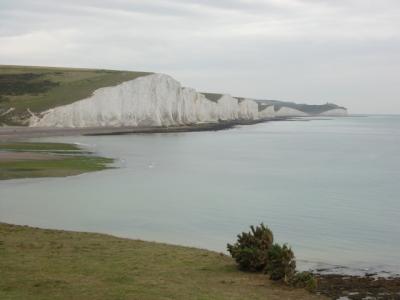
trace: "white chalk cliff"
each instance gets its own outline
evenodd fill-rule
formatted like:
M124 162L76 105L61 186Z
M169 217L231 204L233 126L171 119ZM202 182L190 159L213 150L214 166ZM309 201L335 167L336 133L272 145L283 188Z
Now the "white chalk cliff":
M282 117L291 117L304 116L308 116L310 115L306 113L296 109L288 107L281 107L276 113L275 111L275 116Z
M68 127L72 128L95 127L121 127L125 126L144 127L190 125L202 123L214 123L222 121L247 120L256 120L287 116L306 116L307 114L298 110L285 107L275 112L273 105L269 106L259 111L257 102L251 99L238 99L228 95L223 95L216 102L208 99L202 94L191 88L182 87L180 83L168 75L160 74L151 74L114 86L101 88L95 91L92 96L68 105L56 107L37 115L33 115L30 119L30 127Z

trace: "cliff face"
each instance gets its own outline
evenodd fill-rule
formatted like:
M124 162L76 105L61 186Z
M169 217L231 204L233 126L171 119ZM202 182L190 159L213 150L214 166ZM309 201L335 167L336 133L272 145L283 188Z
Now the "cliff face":
M321 116L347 116L347 110L344 108L336 108L334 109L328 110L319 114Z
M308 114L299 110L293 108L287 107L281 107L276 113L275 111L275 115L279 117L291 116L295 117L296 116L308 116Z
M269 105L273 105L278 115L282 115L309 116L347 116L347 109L332 103L328 103L320 105L300 104L293 102L274 100L255 100L262 106Z
M281 107L276 111L273 105L265 107L259 111L259 103L251 99L240 99L227 95L222 95L213 100L206 98L205 94L199 93L194 89L182 87L179 82L167 75L159 74L152 74L127 81L115 86L101 88L95 91L92 96L74 103L50 109L38 115L32 115L29 126L36 127L121 127L125 126L144 127L190 125L202 123L210 123L222 121L247 120L255 120L289 116L307 116L307 113L288 107ZM335 111L335 115L340 114Z
M31 115L30 111L36 114L39 114L49 109L63 105L67 105L91 96L95 90L105 87L113 86L153 73L143 72L121 71L98 69L82 69L70 68L0 65L0 126L15 126L28 125Z
M202 94L197 92L193 89L182 87L179 82L167 75L159 74L153 74L128 81L116 86L97 89L92 96L74 103L48 110L37 116L31 117L30 126L37 127L73 127L136 126L140 127L153 126L175 126L217 122L221 120L227 121L236 120L255 120L259 118L258 105L255 101L248 99L241 101L228 95L224 95L216 102L210 101Z

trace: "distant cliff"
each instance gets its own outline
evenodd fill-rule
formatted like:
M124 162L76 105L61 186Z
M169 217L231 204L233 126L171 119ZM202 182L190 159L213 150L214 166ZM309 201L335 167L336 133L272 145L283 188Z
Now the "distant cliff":
M262 106L266 106L273 105L278 112L282 108L289 108L305 113L306 115L313 116L323 115L326 116L346 116L348 113L346 108L336 105L337 104L328 103L321 105L299 104L294 102L290 102L275 100L255 100Z
M283 116L347 116L348 114L347 109L344 107L336 105L337 104L328 103L320 105L298 104L294 102L281 101L277 100L270 100L250 99L257 103L259 107L260 112L267 108L271 109L273 106L273 111L268 113L268 117L272 115L276 117ZM210 100L216 102L224 95L215 93L202 93ZM244 98L236 97L239 100Z

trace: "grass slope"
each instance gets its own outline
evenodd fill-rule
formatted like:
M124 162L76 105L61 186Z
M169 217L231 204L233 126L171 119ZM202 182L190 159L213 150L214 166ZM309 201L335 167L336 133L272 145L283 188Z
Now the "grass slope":
M27 119L30 115L28 109L35 113L41 112L54 107L69 104L88 97L97 89L103 87L116 85L126 81L150 74L145 72L116 71L112 70L79 69L67 68L39 67L12 66L0 65L0 124L19 125L25 124ZM11 108L13 111L8 112Z
M99 171L107 168L107 164L112 162L112 160L107 158L92 156L75 156L66 158L50 160L28 160L0 162L0 180L26 178L49 177L65 177L90 172Z
M109 168L108 164L112 163L113 159L95 156L88 152L82 150L74 144L54 143L0 143L0 176L0 180L27 178L46 177L62 177L76 175L84 173L98 171ZM12 155L14 152L22 154L17 156L17 158L7 158L7 154ZM35 154L42 155L39 159L35 158Z
M265 276L240 272L236 268L231 258L217 253L199 249L133 240L123 239L101 234L46 230L0 223L0 299L138 299L142 300L153 299L270 299L322 299L301 289L290 289L279 284L271 283Z
M219 99L223 96L222 94L214 93L210 93L202 92L203 95L209 100L214 102L218 102Z

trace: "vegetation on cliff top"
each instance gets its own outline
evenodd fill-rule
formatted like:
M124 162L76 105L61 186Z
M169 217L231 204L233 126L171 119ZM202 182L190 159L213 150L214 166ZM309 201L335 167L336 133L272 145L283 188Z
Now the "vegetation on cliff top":
M38 113L57 106L69 104L88 97L98 88L117 85L125 81L131 80L151 73L143 72L85 69L45 67L10 66L4 65L0 65L0 124L17 125L23 125L30 116L28 109L34 113Z

